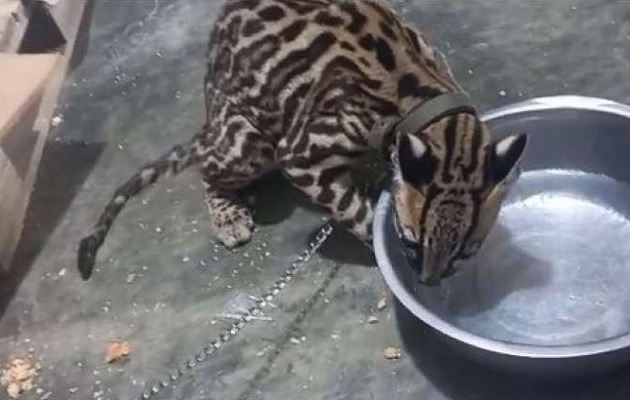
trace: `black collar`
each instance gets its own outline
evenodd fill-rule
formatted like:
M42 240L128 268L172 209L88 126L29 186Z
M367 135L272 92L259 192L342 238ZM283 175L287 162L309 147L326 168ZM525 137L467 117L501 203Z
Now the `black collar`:
M386 157L390 157L390 147L395 144L399 136L403 134L411 134L419 132L434 123L448 116L463 113L467 113L476 115L476 111L469 98L465 95L461 93L450 92L439 95L426 101L420 103L410 110L405 116L388 128L382 143L382 148L386 153Z

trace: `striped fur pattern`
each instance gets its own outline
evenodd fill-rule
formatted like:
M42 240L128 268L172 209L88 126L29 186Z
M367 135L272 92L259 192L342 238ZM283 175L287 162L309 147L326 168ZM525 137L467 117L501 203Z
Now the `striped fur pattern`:
M204 82L207 116L202 131L187 145L178 147L156 162L146 166L117 191L91 234L81 241L78 266L85 280L90 276L97 253L115 218L129 199L167 173L176 173L188 165L198 164L202 174L212 229L219 241L231 248L250 241L254 226L250 212L235 195L235 191L252 183L270 170L279 168L295 187L363 241L370 240L373 205L352 180L351 170L368 151L382 151L393 154L391 168L395 173L394 193L399 231L411 260L422 261L421 280L432 284L448 273L454 260L474 253L492 225L508 184L507 178L521 156L525 136L515 136L498 143L492 142L486 127L474 115L464 114L448 117L415 134L398 137L394 132L382 129L388 121L398 121L417 105L440 94L457 90L457 85L448 74L441 73L433 49L422 36L386 6L376 1L292 0L234 0L226 3L209 38L207 74Z

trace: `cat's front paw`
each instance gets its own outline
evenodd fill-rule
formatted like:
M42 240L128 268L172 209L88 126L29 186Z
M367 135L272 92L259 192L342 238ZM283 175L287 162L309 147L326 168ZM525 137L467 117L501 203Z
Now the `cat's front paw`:
M232 214L213 219L212 224L212 230L218 241L222 243L226 248L231 249L244 244L251 240L255 226L253 219L249 211L245 209L240 209L239 211Z

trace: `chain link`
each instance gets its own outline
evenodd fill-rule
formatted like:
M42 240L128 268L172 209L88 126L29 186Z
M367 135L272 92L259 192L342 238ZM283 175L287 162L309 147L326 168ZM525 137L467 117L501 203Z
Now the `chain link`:
M175 386L182 376L212 355L236 336L246 324L250 323L262 314L262 309L269 305L270 301L284 289L298 271L315 253L324 243L333 231L331 223L327 222L319 230L315 238L295 261L289 266L266 292L256 300L253 305L212 341L208 342L201 350L191 357L182 361L179 365L161 380L154 383L146 385L144 391L138 396L132 400L148 400L153 399L166 388Z

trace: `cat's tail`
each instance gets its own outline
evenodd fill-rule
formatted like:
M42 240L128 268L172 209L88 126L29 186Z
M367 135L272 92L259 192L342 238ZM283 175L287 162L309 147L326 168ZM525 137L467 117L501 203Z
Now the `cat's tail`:
M161 177L176 174L200 161L201 140L204 133L199 133L186 144L175 146L166 154L155 161L143 167L134 175L116 190L112 198L103 211L91 234L82 239L79 246L77 259L79 272L83 280L88 280L92 273L97 253L104 241L116 218L128 201L143 190L153 184Z

